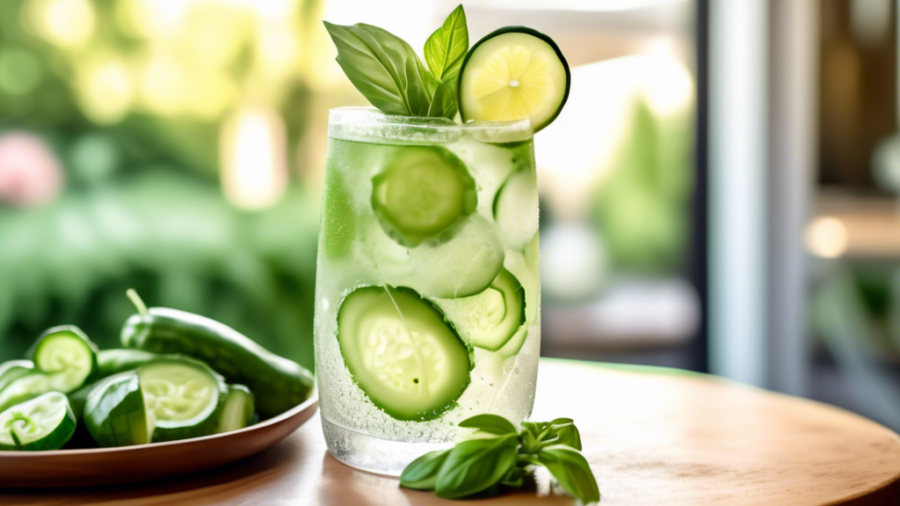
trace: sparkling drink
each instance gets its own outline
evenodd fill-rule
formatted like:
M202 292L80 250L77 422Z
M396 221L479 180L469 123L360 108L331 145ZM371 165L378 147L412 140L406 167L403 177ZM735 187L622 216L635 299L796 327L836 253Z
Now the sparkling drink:
M457 124L445 119L389 116L368 108L340 108L331 111L319 239L315 321L315 345L321 415L329 453L351 466L395 476L412 460L428 451L449 447L466 433L456 425L465 418L482 413L500 414L517 424L530 414L534 398L540 342L540 301L538 263L538 200L531 128L528 121Z

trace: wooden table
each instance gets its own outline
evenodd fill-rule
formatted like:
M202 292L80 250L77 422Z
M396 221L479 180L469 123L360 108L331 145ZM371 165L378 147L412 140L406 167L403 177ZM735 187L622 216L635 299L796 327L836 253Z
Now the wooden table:
M603 506L804 505L900 505L900 440L895 433L873 422L834 407L762 391L710 377L667 369L604 365L545 359L541 365L534 419L543 421L562 416L573 417L581 430L586 454L599 481ZM323 506L468 504L513 505L526 504L571 505L576 501L554 492L545 476L540 476L535 490L494 499L456 503L441 501L431 494L400 489L396 480L353 470L327 455L318 415L298 431L268 451L237 464L184 478L122 487L48 492L0 493L0 504L203 505L217 504L264 505L294 504Z

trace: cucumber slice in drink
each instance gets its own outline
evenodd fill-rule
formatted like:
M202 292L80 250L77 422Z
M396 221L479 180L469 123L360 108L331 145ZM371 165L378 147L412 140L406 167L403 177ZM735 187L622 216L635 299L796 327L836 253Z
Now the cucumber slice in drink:
M153 415L146 410L138 374L134 370L106 378L89 393L83 409L83 420L89 432L98 445L102 447L127 446L150 443L153 431Z
M31 360L12 360L0 364L0 392L8 385L15 380L33 371L34 365Z
M499 191L494 201L493 210L494 218L498 225L502 239L511 249L522 250L535 235L539 226L539 213L536 175L533 171L521 170L514 173L508 178Z
M406 288L380 287L362 287L349 294L342 302L338 314L338 339L344 361L357 384L373 403L397 420L423 421L437 418L452 407L469 384L471 365L468 350L452 327L447 324L439 310L413 290Z
M97 346L77 327L69 325L50 328L39 337L30 354L36 367L43 372L62 376L66 378L68 384L59 391L66 393L80 388L96 371L96 360Z
M435 303L443 312L447 319L454 327L464 341L474 346L490 350L497 350L506 344L525 322L525 304L524 291L518 280L504 268L486 290L474 296L452 299L434 299Z
M463 163L453 154L441 147L410 147L399 150L397 157L387 165L386 169L373 178L372 206L384 230L402 245L412 247L450 227L462 217L471 213L476 209L477 199L474 182Z
M142 367L138 371L144 403L154 422L153 442L178 440L207 435L214 433L217 421L215 415L220 402L226 396L227 388L211 369L194 361L189 362L176 359L158 361Z
M250 390L245 385L228 385L228 391L218 416L218 428L217 433L223 433L241 429L251 425L255 414L254 397Z
M570 86L570 73L568 64L554 41L544 34L527 27L512 26L499 29L484 37L470 49L462 65L458 90L460 111L463 121L505 121L529 119L535 132L541 130L556 118L567 100Z
M15 450L34 451L59 449L72 437L76 428L76 420L65 395L55 392L50 392L28 401L13 406L0 413L0 450Z
M504 263L504 251L503 246L493 224L479 215L473 215L466 219L459 227L447 232L450 237L432 242L424 243L410 251L409 258L414 268L421 279L414 287L426 296L445 298L467 297L484 291L498 275Z

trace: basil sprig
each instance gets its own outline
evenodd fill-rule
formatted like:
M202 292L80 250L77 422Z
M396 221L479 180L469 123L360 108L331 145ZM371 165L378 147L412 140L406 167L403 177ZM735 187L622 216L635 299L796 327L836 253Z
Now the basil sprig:
M465 441L448 450L426 453L408 465L401 474L400 486L420 490L434 490L440 498L457 499L478 494L499 492L504 487L521 487L536 465L545 467L568 493L585 503L597 502L600 498L598 486L587 461L580 452L582 445L579 431L570 418L559 418L550 422L523 422L521 432L505 418L496 415L481 414L462 421L459 426L476 429L478 433L489 437Z
M362 23L350 26L336 25L328 22L324 23L338 51L337 61L353 85L376 107L385 113L394 115L444 117L453 120L458 111L457 82L462 62L468 49L468 33L464 10L461 4L448 17L442 26L435 31L426 42L424 52L428 67L423 64L411 46L400 38L383 29Z

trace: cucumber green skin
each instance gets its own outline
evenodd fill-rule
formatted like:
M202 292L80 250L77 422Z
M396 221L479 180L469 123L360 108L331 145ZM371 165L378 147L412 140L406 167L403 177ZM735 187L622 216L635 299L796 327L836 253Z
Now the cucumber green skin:
M194 314L167 308L151 308L148 315L135 314L127 320L120 336L125 347L158 353L180 353L203 361L225 377L228 382L247 385L254 395L258 413L265 418L276 416L307 400L313 391L314 383L312 374L297 363L271 353L235 330L219 322Z
M84 332L76 326L70 325L63 325L50 328L42 333L27 354L28 358L32 359L35 364L40 363L37 359L44 345L49 341L48 337L61 332L71 333L81 339L92 353L91 369L83 384L91 382L95 377L97 369L97 354L99 350L96 344L92 342ZM55 371L45 371L49 373Z
M82 421L83 417L83 411L89 395L96 389L101 387L109 381L109 378L104 378L87 385L67 395L73 413L77 421Z
M126 446L149 443L146 413L137 373L131 371L107 378L102 384L90 392L83 410L83 418L88 431L100 447Z
M225 383L224 377L204 362L182 354L161 354L135 349L111 349L100 351L97 356L98 364L98 379L105 378L119 373L138 369L143 366L163 362L181 362L201 368L213 375L218 382Z
M536 133L554 121L559 115L566 103L569 95L571 82L571 74L569 66L561 51L555 42L550 37L543 33L528 27L522 26L507 26L496 30L485 36L470 48L460 68L458 80L460 81L471 56L475 53L479 46L486 41L496 36L508 33L524 33L539 38L548 44L554 51L562 64L565 71L566 79L566 86L562 100L555 113L542 125L532 125L533 132ZM457 84L457 94L458 104L462 104L462 87ZM463 123L468 121L461 106L459 111Z
M162 421L157 420L152 435L152 442L163 442L180 440L211 435L218 432L218 425L219 415L224 406L228 392L228 387L221 375L212 370L208 365L199 361L178 356L158 356L146 365L156 365L166 363L175 363L201 369L214 378L218 385L218 394L216 407L207 418L200 422L192 425L184 424L164 426Z
M98 369L95 381L67 395L77 419L81 420L81 413L90 392L106 383L109 377L125 372L136 370L143 366L164 361L183 361L203 368L215 376L218 382L225 383L224 378L204 363L192 358L182 355L174 354L164 355L132 349L113 349L100 351L97 355Z
M74 434L65 447L74 449L76 448L97 447L96 443L86 427L84 422L83 415L84 407L90 394L93 390L101 387L110 380L108 378L103 378L84 386L76 391L67 394L68 400L77 424Z
M21 446L18 445L10 447L0 444L0 450L35 451L55 450L63 447L72 437L76 430L76 419L70 406L67 406L67 413L54 430L43 438Z
M237 384L235 385L228 385L227 389L227 393L217 412L217 419L218 425L216 433L222 433L240 429L248 426L254 424L255 408L255 403L253 395L249 388L243 385ZM225 406L230 402L243 402L243 415L242 420L243 424L239 427L225 427L223 417Z
M34 363L30 360L12 360L0 364L0 391L2 391L8 384L34 370Z

